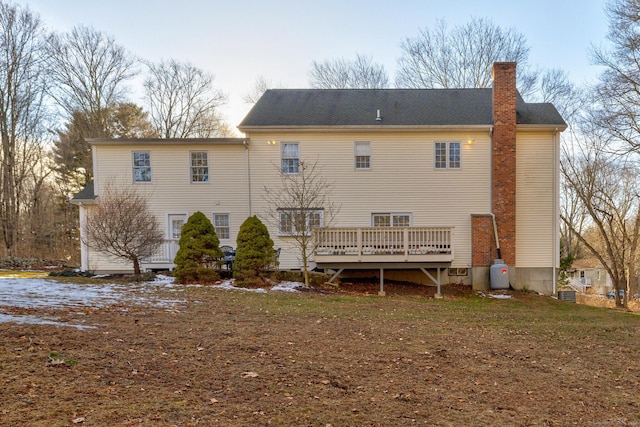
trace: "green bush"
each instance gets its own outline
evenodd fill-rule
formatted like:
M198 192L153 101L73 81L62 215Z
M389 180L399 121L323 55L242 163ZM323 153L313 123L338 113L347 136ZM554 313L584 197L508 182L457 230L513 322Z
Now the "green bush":
M223 254L219 247L219 241L214 228L210 220L201 212L197 212L190 216L187 222L183 225L179 242L179 249L174 260L176 266L174 273L177 283L209 283L213 282L219 278L218 272L212 269L216 264L217 259L221 258Z
M241 226L238 232L236 254L234 264L234 276L237 280L249 283L255 283L266 272L274 267L275 253L273 246L273 242L265 225L255 215L247 218Z

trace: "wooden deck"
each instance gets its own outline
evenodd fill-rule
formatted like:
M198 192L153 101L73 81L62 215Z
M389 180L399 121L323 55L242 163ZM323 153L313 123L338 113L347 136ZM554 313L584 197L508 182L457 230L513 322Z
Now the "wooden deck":
M389 268L392 264L415 263L419 264L428 263L450 263L455 258L452 243L453 227L367 227L365 228L320 228L314 230L315 247L314 260L319 266L326 264L352 264L356 263L371 264L385 264ZM376 265L370 266L376 269ZM400 264L397 268L403 268Z

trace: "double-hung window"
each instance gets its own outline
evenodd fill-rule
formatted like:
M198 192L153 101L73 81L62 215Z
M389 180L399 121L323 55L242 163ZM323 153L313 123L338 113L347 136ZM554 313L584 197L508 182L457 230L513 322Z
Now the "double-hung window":
M411 213L372 213L372 226L377 227L406 227L411 226Z
M228 240L230 237L229 214L218 214L214 213L214 226L217 237L222 240Z
M434 147L434 163L435 169L461 169L461 142L435 142Z
M355 142L354 147L354 164L356 170L367 170L371 168L371 146L370 142Z
M133 177L135 183L151 182L152 175L151 170L151 157L149 151L133 151Z
M190 178L192 183L204 183L209 182L209 176L208 153L205 151L190 151Z
M323 209L279 209L278 214L279 217L278 230L279 235L310 235L313 229L319 227L323 226Z
M299 148L299 143L281 143L281 167L282 173L287 174L295 174L299 173L299 165L300 161Z

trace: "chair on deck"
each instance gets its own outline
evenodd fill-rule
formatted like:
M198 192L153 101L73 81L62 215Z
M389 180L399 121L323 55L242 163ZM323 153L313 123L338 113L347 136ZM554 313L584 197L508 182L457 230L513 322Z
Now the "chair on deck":
M235 250L230 246L221 246L220 248L224 255L222 259L223 263L227 270L233 270L233 266L235 259Z

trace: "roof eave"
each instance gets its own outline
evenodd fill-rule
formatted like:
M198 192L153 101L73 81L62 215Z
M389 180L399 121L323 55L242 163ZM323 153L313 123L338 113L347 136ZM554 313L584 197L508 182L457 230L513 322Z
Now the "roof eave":
M86 141L91 145L166 145L243 145L247 138L173 138L161 139L157 138L123 139L95 138L87 138Z
M526 130L549 131L554 131L561 132L567 129L568 126L565 124L517 124L517 129Z
M71 199L70 202L72 204L78 205L89 204L95 204L97 203L96 199Z
M268 132L281 131L285 132L296 131L314 131L333 132L356 131L392 131L396 132L401 131L439 131L480 130L489 130L494 126L490 124L485 124L481 125L346 125L300 126L296 125L282 126L275 125L273 126L243 126L238 129L246 133L255 132Z

